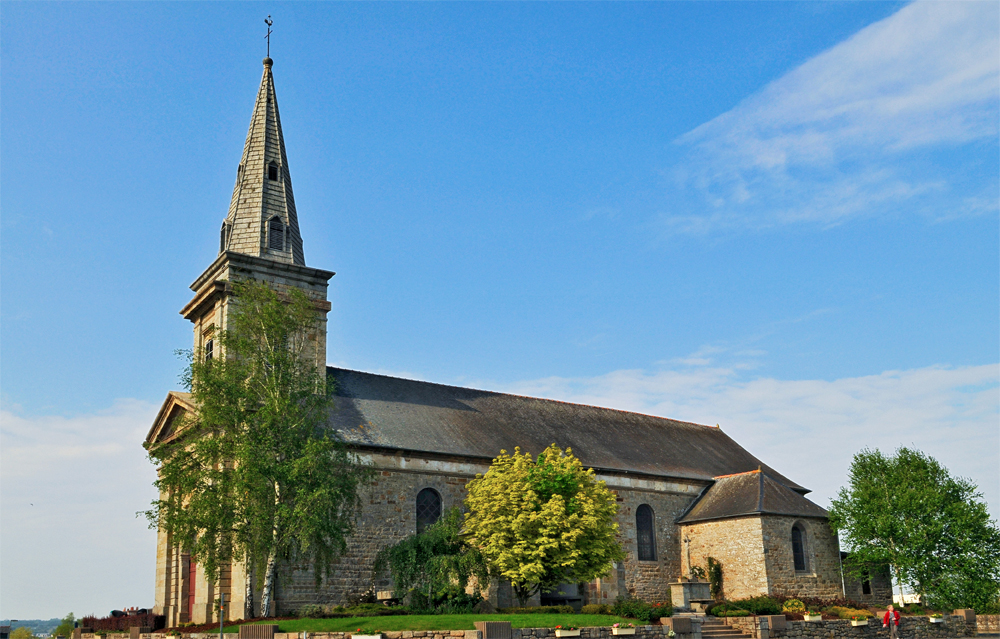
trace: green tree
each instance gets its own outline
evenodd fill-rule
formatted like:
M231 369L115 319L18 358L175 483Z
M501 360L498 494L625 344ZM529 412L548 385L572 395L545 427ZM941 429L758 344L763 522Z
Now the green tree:
M603 483L595 479L593 469L585 469L569 448L564 452L553 443L534 460L529 453L521 454L518 447L511 456L504 451L494 459L488 473L478 476L468 484L466 527L469 542L480 549L493 575L509 579L521 604L536 592L550 592L561 583L586 582L607 573L612 563L624 559L625 555L617 539L617 506L614 496Z
M149 449L149 458L159 466L156 484L160 497L145 514L151 525L170 533L174 542L197 557L211 580L218 578L220 566L230 561L244 562L248 575L263 575L261 615L269 615L277 564L282 559L312 566L319 582L346 549L345 539L352 531L359 489L371 474L325 426L332 399L332 388L316 366L313 352L318 313L304 294L295 288L280 296L266 284L249 281L236 283L229 307L229 328L214 335L217 351L212 359L204 353L191 353L183 379L198 410L180 425L178 438ZM253 616L252 579L247 579L247 617Z
M489 582L489 572L484 558L478 549L465 542L461 535L464 518L459 508L452 508L438 521L422 532L408 537L393 545L382 549L377 555L374 568L375 578L389 571L393 579L395 595L401 598L414 590L426 599L428 606L433 607L435 601L443 599L452 591L464 592L471 579L475 578L476 588Z
M19 626L12 631L10 635L10 639L37 639L33 633L32 628L25 626Z
M76 619L72 612L62 619L60 623L51 633L53 637L62 636L69 637L72 633Z
M990 517L975 484L961 478L953 478L945 468L932 458L916 450L900 447L893 456L884 456L878 451L864 450L855 455L849 472L849 485L841 489L830 510L831 525L839 532L853 555L845 570L861 578L867 566L888 565L898 585L907 585L926 598L931 605L942 608L969 607L981 610L995 603L1000 592L1000 531Z

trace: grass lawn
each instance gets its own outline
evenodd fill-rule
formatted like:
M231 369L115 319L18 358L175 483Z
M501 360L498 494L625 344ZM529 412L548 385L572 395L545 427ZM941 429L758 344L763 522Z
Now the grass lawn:
M409 615L374 617L358 617L334 619L299 619L278 621L279 632L355 632L361 627L361 634L372 634L377 631L422 630L474 630L473 621L510 621L513 628L532 627L552 627L559 625L566 627L609 626L615 623L641 623L636 621L608 615L568 614L457 614L453 615ZM225 632L238 632L238 626L225 627Z

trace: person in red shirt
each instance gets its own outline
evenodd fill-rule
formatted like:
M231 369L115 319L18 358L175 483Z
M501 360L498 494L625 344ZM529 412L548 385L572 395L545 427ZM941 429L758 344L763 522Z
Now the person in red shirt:
M898 635L898 627L900 619L900 612L895 610L892 604L887 606L887 610L883 618L883 627L888 627L889 631L890 639L896 639Z

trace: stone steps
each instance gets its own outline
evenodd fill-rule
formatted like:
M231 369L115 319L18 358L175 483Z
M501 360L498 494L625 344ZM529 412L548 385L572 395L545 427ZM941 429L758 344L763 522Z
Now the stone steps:
M727 625L719 618L706 617L703 622L701 628L702 639L745 639L750 636L735 627Z

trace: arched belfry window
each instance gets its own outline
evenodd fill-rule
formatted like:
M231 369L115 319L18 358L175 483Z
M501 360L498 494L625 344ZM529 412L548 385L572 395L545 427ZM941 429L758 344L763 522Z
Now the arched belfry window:
M799 572L803 572L808 570L806 550L806 536L804 528L801 524L797 523L793 526L791 536L794 566L795 571Z
M279 174L278 165L272 161L268 166L268 179L272 181L277 181L279 178Z
M442 502L440 494L432 488L425 488L418 493L416 500L416 515L417 533L423 532L426 528L439 520L441 516L442 508Z
M275 250L284 250L284 226L280 218L276 216L271 218L268 224L268 248Z
M643 561L656 561L655 533L655 517L653 511L650 506L643 504L638 507L636 511L636 533L638 560Z

